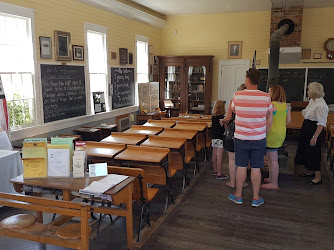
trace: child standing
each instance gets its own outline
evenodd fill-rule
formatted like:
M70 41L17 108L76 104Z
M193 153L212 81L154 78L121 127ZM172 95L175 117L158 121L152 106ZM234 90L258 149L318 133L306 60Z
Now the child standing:
M267 153L269 169L269 178L265 178L266 184L261 185L261 188L266 189L279 190L278 183L279 170L278 157L278 150L282 145L285 139L286 135L286 125L290 123L291 119L290 110L287 106L286 101L286 95L283 87L279 85L274 85L270 87L268 92L271 97L273 108L273 122L270 130L267 135Z
M216 179L227 179L229 175L223 175L222 172L222 160L224 149L223 143L224 137L224 130L225 132L224 126L220 126L220 119L224 119L225 111L225 103L221 100L217 100L214 105L212 112L212 125L211 129L212 135L212 143L213 151L212 155L213 175L216 176Z

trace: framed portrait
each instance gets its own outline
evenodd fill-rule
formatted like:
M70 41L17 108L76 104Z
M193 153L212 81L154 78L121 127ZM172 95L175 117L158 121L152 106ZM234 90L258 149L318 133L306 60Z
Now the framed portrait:
M228 58L231 59L241 59L242 57L242 41L229 41L228 44Z
M84 60L84 46L76 45L72 45L73 60L85 61Z
M301 59L310 59L311 57L311 49L302 49L302 54Z
M119 56L120 64L127 64L128 62L128 49L124 48L119 48Z
M59 61L71 61L72 59L71 51L70 50L71 36L69 32L67 32L59 31L55 30L55 42L56 60Z
M51 37L47 37L41 36L39 37L40 47L40 58L45 59L52 59L52 41Z
M313 55L313 59L321 59L322 58L322 54L320 53L314 53Z

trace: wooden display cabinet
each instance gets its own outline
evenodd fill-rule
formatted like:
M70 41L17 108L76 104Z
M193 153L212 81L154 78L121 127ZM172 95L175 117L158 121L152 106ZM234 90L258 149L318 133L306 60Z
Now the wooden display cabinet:
M213 56L159 56L160 72L160 99L161 109L169 110L171 116L178 116L179 113L210 114L211 112L212 75L212 68Z

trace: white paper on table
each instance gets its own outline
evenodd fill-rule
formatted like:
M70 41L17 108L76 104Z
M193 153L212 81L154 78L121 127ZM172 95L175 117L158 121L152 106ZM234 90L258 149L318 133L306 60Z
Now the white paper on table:
M122 175L111 174L106 177L98 181L96 181L92 182L89 186L84 189L79 190L79 193L89 195L99 196L111 188L128 178L128 176Z
M89 164L89 177L91 177L106 176L108 174L107 169L107 163L99 163L95 164Z
M0 149L5 150L12 150L13 148L6 132L5 131L1 131L3 132L0 132Z
M70 155L69 149L48 149L48 177L70 177L70 159L69 155Z

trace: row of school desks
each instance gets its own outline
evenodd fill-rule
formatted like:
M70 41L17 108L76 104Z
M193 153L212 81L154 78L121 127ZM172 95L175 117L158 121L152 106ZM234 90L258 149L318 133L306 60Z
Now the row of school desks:
M194 173L199 167L198 158L198 154L201 149L206 150L207 145L205 141L207 134L208 121L192 123L181 121L176 124L175 118L166 120L150 120L142 126L138 125L134 125L129 129L121 133L113 133L109 136L100 142L87 142L86 149L88 159L93 162L106 162L110 165L115 165L137 167L144 168L147 183L165 185L167 190L165 208L166 211L169 199L173 200L173 195L171 179L175 174L177 170L183 171L183 175L182 190L184 190L185 185L188 184L187 169L191 159L195 159L195 166ZM205 142L201 144L201 136L202 136Z

